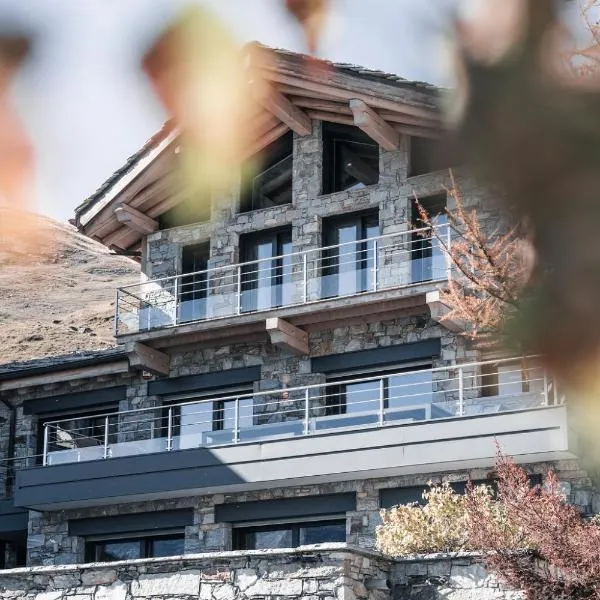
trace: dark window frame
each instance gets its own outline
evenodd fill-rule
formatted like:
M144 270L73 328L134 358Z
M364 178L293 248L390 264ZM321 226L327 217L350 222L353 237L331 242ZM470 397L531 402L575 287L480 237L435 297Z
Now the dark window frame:
M102 546L113 543L139 543L140 550L140 554L139 558L154 558L153 545L156 541L180 540L185 543L185 534L182 530L181 532L173 532L161 534L152 533L135 535L131 537L127 536L123 537L115 537L99 539L85 539L85 562L114 562L110 560L103 561L99 556Z
M207 302L209 281L207 271L210 258L210 242L206 241L198 244L183 246L181 252L181 275L182 273L178 298L178 322L186 322L204 318L206 317L206 305L200 305L200 310L196 318L197 300ZM185 318L184 313L184 303L193 301L192 310L192 315L190 319Z
M243 263L241 275L241 289L243 297L250 297L249 306L245 306L243 301L241 308L242 312L252 312L260 309L258 305L258 295L255 300L251 295L247 296L248 292L256 292L260 289L259 278L258 246L271 243L272 255L270 259L266 259L260 263L271 261L271 265L267 269L269 273L268 277L269 285L271 291L270 308L276 308L283 305L283 285L288 275L291 281L291 265L289 274L285 272L286 266L282 257L285 253L283 248L288 244L291 248L293 234L291 225L248 233L240 236L239 246L240 252L240 262Z
M340 271L341 258L348 260L344 252L340 253L340 247L339 233L341 229L351 226L355 226L358 232L356 241L355 258L356 289L358 294L369 291L369 244L372 239L381 235L381 226L378 208L342 215L334 215L323 219L323 249L321 259L321 299L340 296ZM377 236L368 236L369 229L377 227Z
M411 248L412 282L418 282L429 281L433 279L433 256L434 236L432 230L412 233ZM418 199L419 203L428 214L435 225L435 219L446 215L448 198L446 192L441 192ZM422 229L428 226L421 219L415 199L411 204L412 217L411 221L416 229ZM425 268L424 261L430 261L426 263L429 273L424 273ZM421 273L414 267L421 265Z
M284 194L289 196L289 202L274 202L272 206L284 206L292 203L293 167L294 154L293 149L293 132L290 130L282 135L268 146L243 164L241 169L240 200L239 213L245 213L270 207L261 205L261 198L257 198L257 179L284 162L291 160L291 171L289 175L289 192L287 189L288 179L284 178L278 189L284 188Z
M383 379L384 409L389 408L389 378L397 374L430 369L432 368L432 362L423 362L422 364L409 366L405 366L387 367L383 369L377 369L376 373L371 370L360 372L333 375L326 380L327 388L325 399L325 416L347 414L347 390L341 388L347 388L343 380L352 379L357 379L373 377L372 381L376 382ZM338 390L332 394L329 390ZM338 385L335 384L339 381Z
M322 520L291 522L280 522L269 524L237 526L233 528L233 534L232 538L234 550L251 550L255 549L255 542L252 544L247 544L247 536L251 535L254 533L285 530L291 531L292 541L291 547L296 549L300 544L300 530L314 527L332 525L339 526L343 526L345 532L346 522L346 517L340 517L338 518L330 518Z
M365 187L379 183L380 173L379 162L380 150L379 145L357 127L353 126L327 122L323 122L323 170L322 193L329 194L349 190L358 183L362 183ZM355 154L355 161L360 164L360 168L356 165L351 165L351 160L349 154L354 150L363 151ZM354 175L350 174L349 169L353 169L356 174L360 172L367 182L361 181ZM344 177L354 179L355 184L344 185ZM370 151L374 156L363 156ZM344 167L341 166L348 161L348 166ZM351 149L347 149L349 144Z

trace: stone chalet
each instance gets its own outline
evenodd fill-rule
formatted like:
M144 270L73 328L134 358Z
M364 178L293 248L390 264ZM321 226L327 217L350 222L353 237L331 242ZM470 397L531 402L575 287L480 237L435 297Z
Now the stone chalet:
M445 216L449 172L436 151L441 127L435 87L376 71L327 62L327 72L304 71L300 54L265 49L271 60L252 65L272 86L270 100L254 107L252 146L246 156L260 167L258 173L242 167L238 185L223 197L191 198L171 186L181 149L178 130L168 123L76 210L76 224L83 233L130 254L139 254L144 278L140 284L116 290L115 349L0 366L0 566L41 566L165 557L211 552L260 551L344 542L368 554L373 549L380 508L419 500L428 481L450 481L456 488L492 477L496 440L536 478L550 467L557 471L571 500L589 514L594 510L594 486L578 463L564 395L534 358L503 356L475 347L459 334L459 324L439 322L444 310L438 295L453 272L439 239L452 243ZM485 202L487 193L459 167L455 175L469 207ZM437 234L418 228L414 194L435 218ZM496 221L487 206L480 214L488 226Z

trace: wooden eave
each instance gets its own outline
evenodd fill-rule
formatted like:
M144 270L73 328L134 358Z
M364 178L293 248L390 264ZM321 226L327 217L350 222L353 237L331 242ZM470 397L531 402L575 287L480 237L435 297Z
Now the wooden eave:
M408 82L387 82L368 71L346 69L321 61L306 64L306 57L289 52L271 50L252 44L247 51L246 62L249 85L258 78L273 91L275 101L265 102L249 92L248 99L251 117L248 136L252 139L242 158L247 158L257 153L291 129L299 135L307 135L309 121L316 120L359 126L370 135L380 139L394 139L394 134L433 137L439 136L442 126L433 96ZM179 131L173 130L162 141L152 148L127 172L87 208L83 207L78 214L77 223L82 232L108 246L128 250L138 249L145 233L128 222L119 219L115 209L125 204L154 220L181 202L185 197L173 178L176 149L179 143ZM351 109L351 101L363 101L372 117L371 128L358 124L356 112ZM372 132L373 123L380 125L381 131L379 136Z

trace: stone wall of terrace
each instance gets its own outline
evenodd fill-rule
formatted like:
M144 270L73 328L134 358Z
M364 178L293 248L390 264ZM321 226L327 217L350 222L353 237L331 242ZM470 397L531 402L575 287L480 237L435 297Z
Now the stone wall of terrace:
M230 600L238 599L277 600L301 598L309 600L447 600L516 600L523 597L520 593L503 588L494 577L485 571L476 555L435 555L393 560L343 544L325 544L289 550L269 550L211 553L169 558L135 560L107 563L14 569L0 572L0 597L12 600Z

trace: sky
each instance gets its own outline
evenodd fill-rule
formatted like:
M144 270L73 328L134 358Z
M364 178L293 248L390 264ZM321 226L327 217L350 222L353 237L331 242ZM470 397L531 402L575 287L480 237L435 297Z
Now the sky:
M91 194L160 127L165 117L140 68L140 57L162 30L186 3L194 2L213 10L242 43L256 39L266 45L298 51L306 51L301 33L282 8L283 0L0 0L0 23L15 23L36 32L36 45L28 62L17 76L12 93L34 147L36 166L34 190L37 211L61 221L73 217L75 207ZM351 63L395 73L404 77L442 84L449 84L449 70L441 39L443 17L458 0L331 0L332 7L317 55L334 61Z

